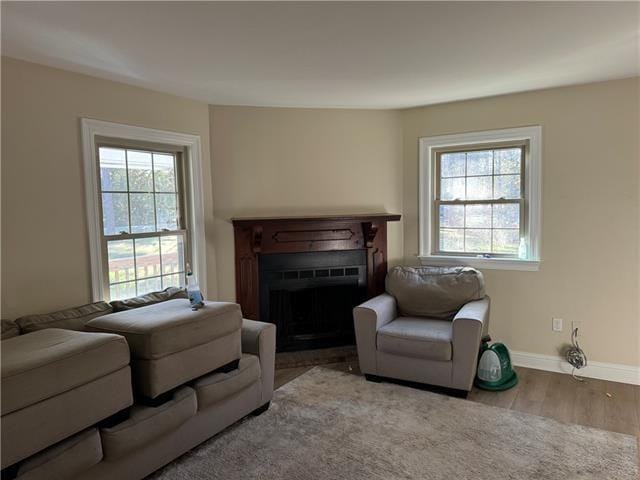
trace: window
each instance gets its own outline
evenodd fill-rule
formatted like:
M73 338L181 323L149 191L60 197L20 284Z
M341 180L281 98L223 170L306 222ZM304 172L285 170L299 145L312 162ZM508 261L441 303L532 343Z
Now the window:
M424 263L448 264L461 263L487 268L504 268L537 269L539 258L538 238L540 215L539 145L540 139L540 127L524 128L427 138L421 139L421 258Z
M82 118L81 123L85 177L92 294L94 301L120 299L142 294L172 286L184 285L187 262L203 293L207 294L202 170L200 140L198 136Z
M186 246L188 232L184 214L183 159L182 152L168 149L131 148L115 143L102 142L98 144L99 182L101 206L105 282L108 286L110 299L121 299L156 291L172 286L184 286L188 259Z

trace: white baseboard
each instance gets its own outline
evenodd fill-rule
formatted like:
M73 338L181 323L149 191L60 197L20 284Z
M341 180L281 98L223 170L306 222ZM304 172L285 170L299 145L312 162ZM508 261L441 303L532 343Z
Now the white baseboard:
M576 371L576 375L592 378L636 385L640 385L640 366L633 366L618 364L589 361L585 368ZM562 358L555 356L515 351L510 351L511 358L513 365L529 368L561 373L570 374L573 368Z

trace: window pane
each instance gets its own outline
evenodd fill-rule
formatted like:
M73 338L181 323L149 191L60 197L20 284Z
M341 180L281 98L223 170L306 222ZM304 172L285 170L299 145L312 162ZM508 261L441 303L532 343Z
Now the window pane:
M133 240L118 240L114 241L109 241L107 246L108 254L109 283L117 283L135 280L134 253L133 244Z
M464 229L440 229L440 233L439 237L440 243L440 250L450 252L460 252L464 251Z
M493 153L490 149L489 151L476 151L467 153L467 169L466 174L467 176L482 175L493 175Z
M141 238L135 239L137 279L146 277L157 276L161 275L160 260L160 243L158 237L154 237L150 238Z
M465 232L465 247L467 252L491 252L491 229L467 229Z
M138 281L137 284L137 295L143 295L151 292L160 291L162 288L161 281L160 277L156 277Z
M465 178L445 178L441 180L441 200L452 200L459 199L463 200L465 197Z
M180 272L185 272L184 259L184 238L181 236L162 236L160 242L161 240L162 272L164 274L168 274Z
M127 191L127 175L125 153L124 149L119 149L100 147L99 152L100 167L101 191Z
M155 231L154 198L154 194L148 194L132 193L130 194L131 208L131 233L138 233L151 232Z
M129 232L129 222L128 195L125 193L102 193L103 225L104 235L114 235L123 232Z
M440 215L439 219L440 227L449 227L460 228L464 227L464 205L440 205Z
M155 189L158 192L176 192L176 183L175 174L174 155L160 154L154 153L153 156L154 169Z
M158 231L163 229L174 230L178 228L177 196L171 193L167 194L156 194L157 224Z
M500 175L494 177L494 198L517 199L521 197L520 180L520 175Z
M440 165L441 177L460 177L465 175L465 153L455 153L451 154L442 154L440 158Z
M519 235L519 230L497 229L493 231L493 253L504 254L517 254L519 249L519 244L520 240Z
M492 176L483 176L481 177L473 177L467 178L467 199L472 200L483 200L492 198Z
M185 287L184 275L180 274L173 274L171 275L162 276L162 289L169 287Z
M110 300L117 300L129 298L136 296L136 282L127 282L127 283L112 285L110 287Z
M491 228L491 205L467 205L465 210L466 220L465 226L473 228Z
M127 153L129 180L129 191L148 192L153 191L152 158L151 153L131 150L128 150Z
M521 149L517 148L512 149L503 149L495 151L495 174L520 174L521 170Z
M497 204L493 206L493 228L520 228L520 204Z

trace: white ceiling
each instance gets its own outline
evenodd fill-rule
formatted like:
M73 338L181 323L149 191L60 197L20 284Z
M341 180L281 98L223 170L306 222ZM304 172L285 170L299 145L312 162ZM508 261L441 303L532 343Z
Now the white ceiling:
M215 104L288 106L387 108L406 107L536 89L639 75L639 3L612 3L358 2L219 2L2 2L2 51L4 55L167 92Z

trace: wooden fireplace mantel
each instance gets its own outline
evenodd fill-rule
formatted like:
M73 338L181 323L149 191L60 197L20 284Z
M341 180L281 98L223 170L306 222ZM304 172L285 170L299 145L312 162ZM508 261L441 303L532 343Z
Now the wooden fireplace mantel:
M387 222L400 220L401 214L378 213L374 214L336 215L297 217L274 217L232 218L235 239L236 301L241 305L245 318L259 320L259 256L265 254L365 249L367 253L367 291L370 298L384 292L384 281L387 270Z

